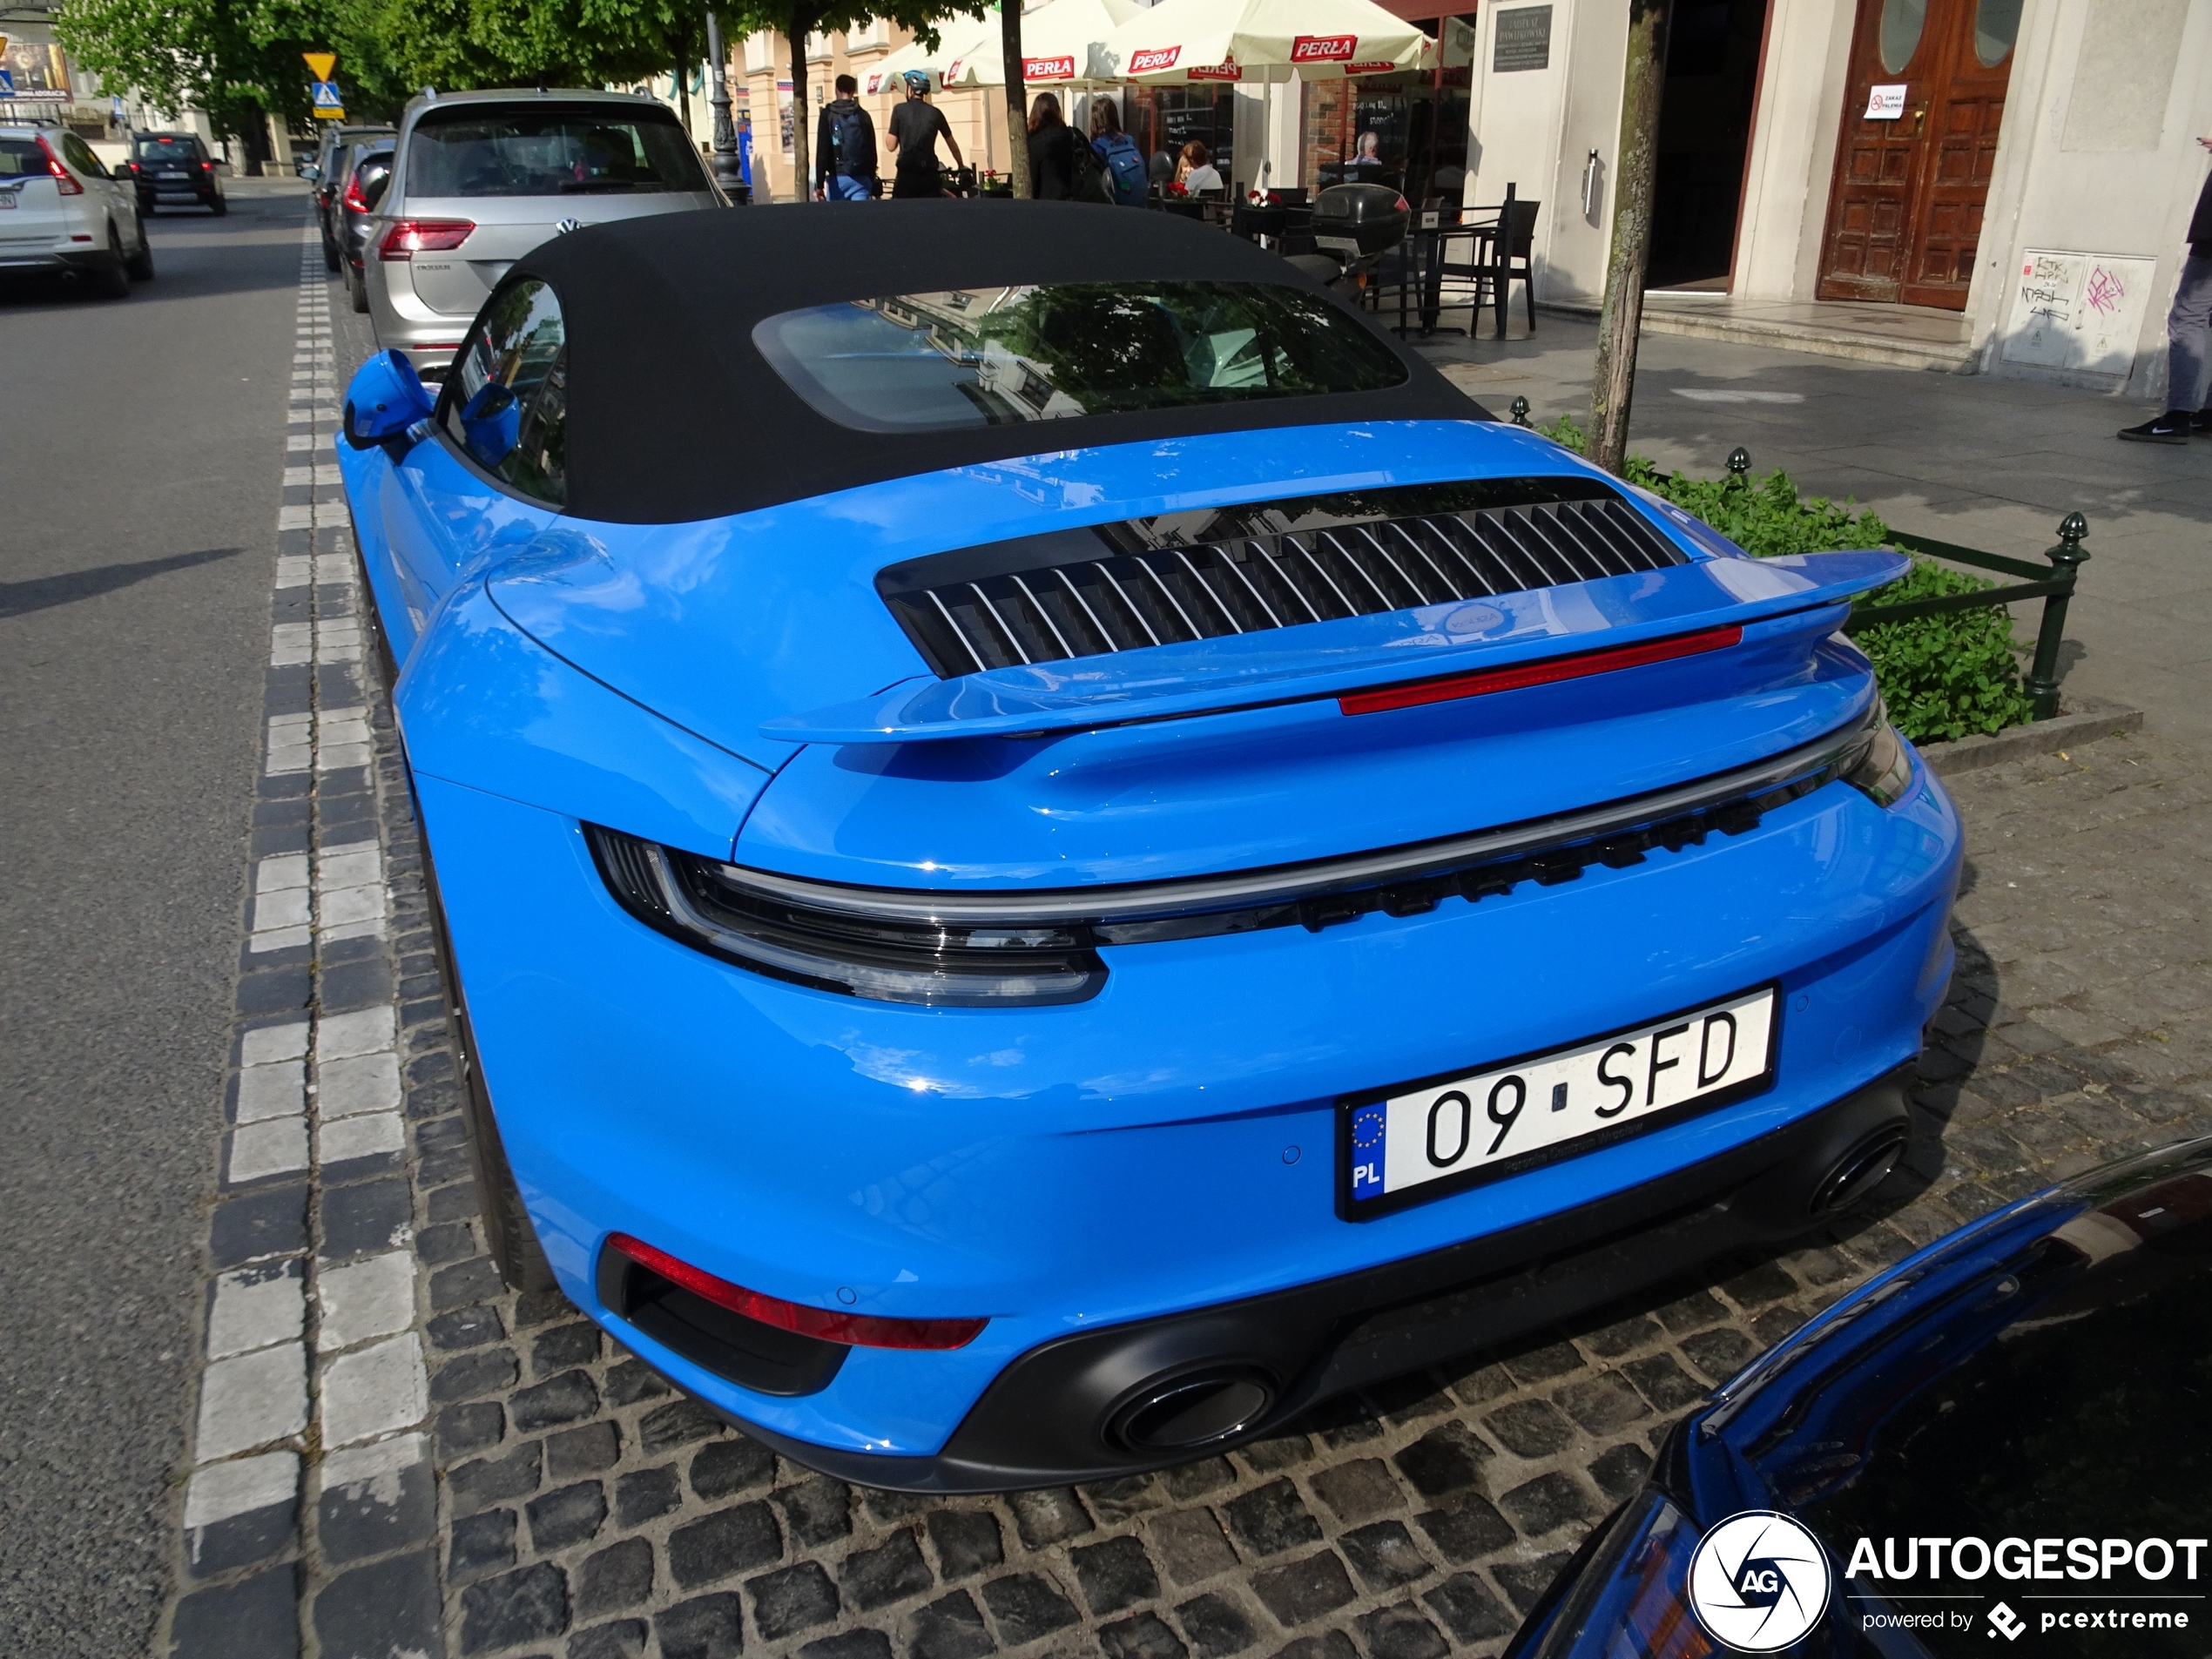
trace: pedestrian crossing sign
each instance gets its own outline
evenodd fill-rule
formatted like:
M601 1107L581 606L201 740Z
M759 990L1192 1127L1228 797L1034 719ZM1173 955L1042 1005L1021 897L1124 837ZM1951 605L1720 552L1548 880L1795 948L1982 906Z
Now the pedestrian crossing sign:
M318 80L313 83L311 98L314 118L320 119L344 119L345 112L340 91L336 82L329 80Z

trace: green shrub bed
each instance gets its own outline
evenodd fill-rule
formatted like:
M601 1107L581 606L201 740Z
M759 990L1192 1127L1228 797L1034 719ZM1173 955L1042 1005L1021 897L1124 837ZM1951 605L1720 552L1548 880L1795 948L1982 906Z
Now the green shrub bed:
M2009 610L1992 605L1866 627L1852 637L1872 662L1892 720L1915 742L1952 740L1974 733L1993 733L2028 721L2033 709L2021 685ZM1757 556L1764 557L1841 549L1892 547L1891 530L1877 515L1817 497L1802 497L1788 475L1777 469L1759 479L1697 479L1660 470L1647 458L1631 455L1624 469L1627 481L1655 492L1708 523ZM1996 583L1912 555L1912 568L1903 577L1865 597L1868 605L1897 603L1986 590ZM1571 415L1536 429L1580 454L1586 437Z

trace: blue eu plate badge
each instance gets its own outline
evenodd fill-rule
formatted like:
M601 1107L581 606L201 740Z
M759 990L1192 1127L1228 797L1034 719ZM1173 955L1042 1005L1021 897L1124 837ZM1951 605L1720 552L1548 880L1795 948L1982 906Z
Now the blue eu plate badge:
M1386 1190L1383 1176L1388 1112L1386 1105L1379 1103L1358 1109L1353 1114L1352 1127L1352 1196L1355 1201L1379 1196Z

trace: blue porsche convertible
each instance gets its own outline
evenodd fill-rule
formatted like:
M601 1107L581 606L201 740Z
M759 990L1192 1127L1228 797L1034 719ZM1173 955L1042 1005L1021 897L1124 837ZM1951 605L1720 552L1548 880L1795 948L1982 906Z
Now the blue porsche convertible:
M1261 1435L1332 1395L1521 1334L1722 1251L1824 1224L1880 1183L1906 1138L1903 1081L1946 986L1959 830L1946 796L1886 720L1866 658L1837 631L1851 599L1904 569L1882 550L1756 560L1699 522L1486 413L1357 312L1258 247L1170 216L983 202L661 216L556 238L505 273L437 388L386 353L349 388L340 462L383 641L459 1007L487 1231L510 1284L558 1288L679 1386L792 1458L862 1484L921 1490L1001 1490L1155 1468Z

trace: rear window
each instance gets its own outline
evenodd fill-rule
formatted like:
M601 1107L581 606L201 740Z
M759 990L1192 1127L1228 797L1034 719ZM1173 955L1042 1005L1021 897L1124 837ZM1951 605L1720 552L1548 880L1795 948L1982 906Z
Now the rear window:
M182 160L196 160L199 153L198 139L192 137L141 137L136 141L135 154L140 160L165 158Z
M38 145L33 141L13 138L0 138L0 179L12 179L32 175L44 175L48 172L47 158Z
M1318 295L1286 287L1257 283L1145 280L997 287L900 295L786 312L759 323L752 340L783 380L826 418L856 429L887 433L941 430L1300 395L1376 390L1403 384L1407 374L1397 356L1364 326Z
M689 139L671 117L662 119L645 111L531 107L518 109L462 109L424 118L413 131L407 186L409 196L436 198L542 196L612 192L705 192L709 187Z

